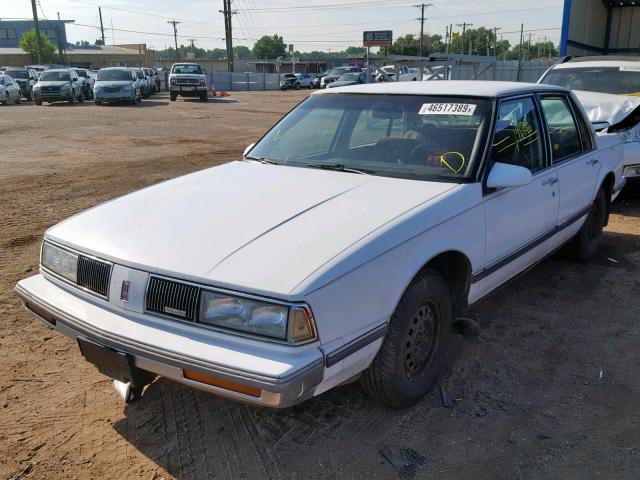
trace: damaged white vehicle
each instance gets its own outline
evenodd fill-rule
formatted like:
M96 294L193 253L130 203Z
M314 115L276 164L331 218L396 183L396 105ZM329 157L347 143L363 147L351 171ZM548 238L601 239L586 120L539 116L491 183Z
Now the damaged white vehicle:
M623 186L621 143L595 137L583 110L570 92L558 87L517 83L453 82L398 82L329 89L310 96L246 151L243 159L171 180L107 202L56 225L45 233L39 274L20 281L15 290L28 311L49 326L76 340L85 358L136 398L156 374L236 400L274 407L288 407L360 376L364 389L379 401L395 406L411 405L423 396L435 382L444 359L453 321L464 314L470 305L571 240L577 257L587 260L596 253L613 195Z
M553 66L540 78L539 83L562 86L573 90L586 112L595 129L600 133L619 135L624 143L624 177L631 179L640 177L640 61L633 61L626 57L584 57L573 59Z

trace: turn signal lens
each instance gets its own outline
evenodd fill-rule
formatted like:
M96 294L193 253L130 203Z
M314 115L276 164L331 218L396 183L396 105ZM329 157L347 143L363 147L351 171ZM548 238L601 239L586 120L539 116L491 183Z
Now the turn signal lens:
M289 314L289 341L300 342L314 338L315 334L313 326L314 321L310 309L302 307L292 307Z
M183 374L184 378L209 385L232 391L257 398L261 398L262 391L257 388L241 384L231 381L208 375L195 371L184 369Z

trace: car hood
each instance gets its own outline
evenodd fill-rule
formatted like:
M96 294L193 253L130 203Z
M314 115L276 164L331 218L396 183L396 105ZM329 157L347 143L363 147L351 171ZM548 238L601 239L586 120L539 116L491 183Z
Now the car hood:
M573 91L582 105L592 123L601 122L607 122L613 126L623 121L640 106L640 98L631 96L609 94L585 91Z
M56 87L60 87L64 85L70 84L70 81L40 81L39 80L38 85L42 87L48 87L52 86Z
M159 184L102 204L52 227L45 235L49 239L98 257L143 270L253 293L290 298L298 285L361 240L416 207L454 188L453 184L416 181L238 161L198 172Z
M361 83L357 81L335 81L330 84L330 88L334 88L342 86L346 86L357 85Z

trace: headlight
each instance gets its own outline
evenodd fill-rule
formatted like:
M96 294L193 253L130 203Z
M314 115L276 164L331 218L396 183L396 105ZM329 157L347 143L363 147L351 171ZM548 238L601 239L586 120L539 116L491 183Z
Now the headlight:
M102 85L94 85L94 91L99 91L103 89Z
M33 88L33 90L37 91L41 89L41 86L38 84L36 84Z
M61 90L67 90L71 89L71 85L70 84L66 84L61 87Z
M201 296L199 321L204 324L270 337L295 343L299 343L315 338L315 332L312 314L309 308L305 306L292 306L275 304L209 291L203 291Z
M66 279L77 284L77 268L78 256L58 247L44 241L42 248L41 257L41 264L46 268Z
M170 80L170 84L172 85L176 85L176 80L175 78L171 78Z
M200 79L200 84L201 86L205 86L206 84L206 80L204 79Z

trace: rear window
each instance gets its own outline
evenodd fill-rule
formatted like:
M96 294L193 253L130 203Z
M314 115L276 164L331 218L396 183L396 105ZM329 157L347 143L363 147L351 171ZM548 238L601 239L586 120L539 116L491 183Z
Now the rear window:
M177 74L196 74L201 75L202 73L201 67L198 65L174 65L172 69L172 73Z
M540 83L560 86L575 90L598 92L603 93L633 95L640 95L640 61L638 66L598 67L570 68L558 68L550 70L540 81Z
M17 70L7 70L5 73L15 79L28 79L29 77L28 73L27 71Z

